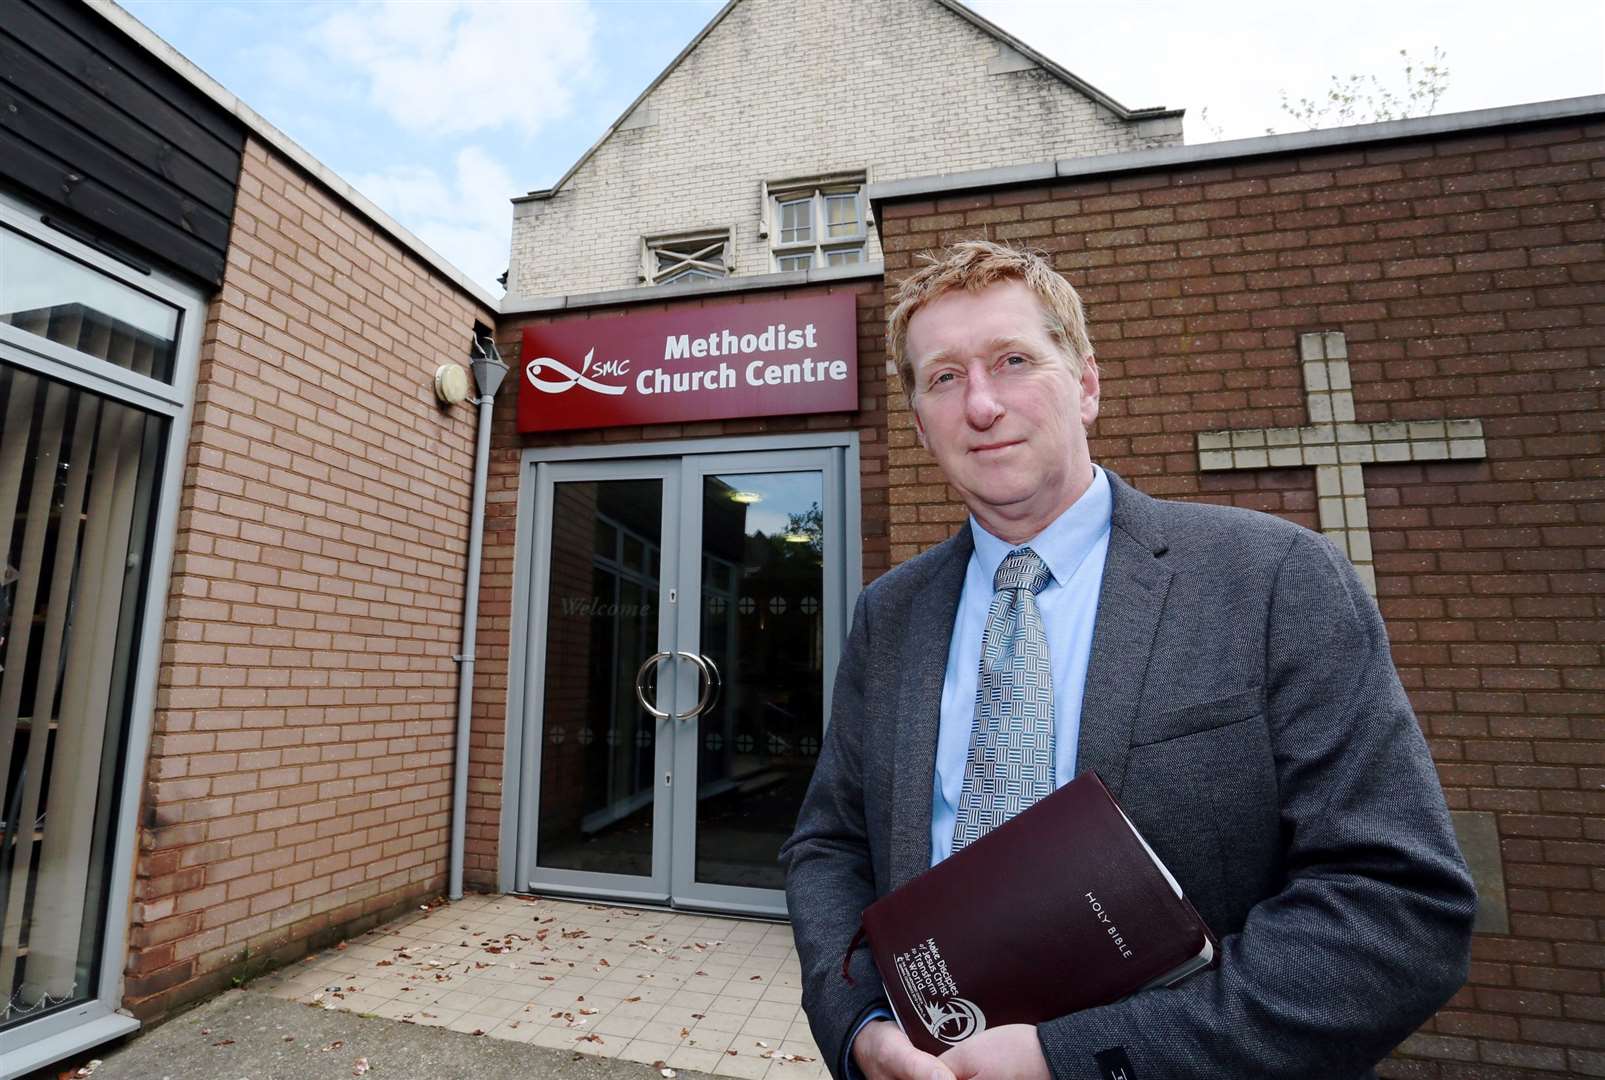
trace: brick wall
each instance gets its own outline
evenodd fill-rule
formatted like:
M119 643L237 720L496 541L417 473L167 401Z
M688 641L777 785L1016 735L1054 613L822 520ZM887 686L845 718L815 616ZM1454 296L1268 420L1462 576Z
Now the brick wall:
M475 318L491 323L485 312L271 151L251 141L244 160L224 286L207 313L141 821L124 1004L147 1019L259 969L265 958L290 956L441 890L446 872L452 748L475 422L471 408L439 409L430 386L438 363L465 358Z
M595 445L602 456L609 445L728 436L854 430L859 436L863 571L866 582L889 567L886 447L887 409L882 294L878 278L823 287L756 292L740 296L719 295L618 308L595 308L576 313L504 319L498 326L499 347L513 370L496 404L486 514L474 715L470 761L468 838L464 880L490 889L496 886L508 688L507 665L514 605L512 587L515 558L520 455L526 447ZM519 355L524 326L624 312L635 314L746 301L757 302L849 291L857 297L860 411L851 414L835 413L616 428L525 436L516 431L517 381L523 378Z
M879 180L1119 151L1181 141L1180 119L1126 123L1041 68L988 72L1000 41L932 0L746 0L735 7L552 198L516 204L508 293L517 296L562 295L637 286L642 237L706 227L730 228L736 274L768 273L772 269L767 240L759 237L760 183L860 170Z
M1204 430L1305 424L1297 337L1305 331L1346 333L1358 421L1481 419L1487 460L1364 467L1379 598L1400 672L1434 752L1451 808L1494 815L1511 932L1478 934L1469 985L1385 1066L1385 1076L1455 1080L1605 1074L1605 685L1601 597L1605 590L1605 470L1600 393L1605 356L1605 125L1570 124L1445 137L887 204L879 208L889 281L906 275L915 252L976 235L1042 248L1086 298L1104 389L1092 453L1149 493L1255 507L1315 526L1315 484L1310 468L1200 474L1194 436ZM899 562L953 531L964 511L918 445L895 375L889 411L891 558Z

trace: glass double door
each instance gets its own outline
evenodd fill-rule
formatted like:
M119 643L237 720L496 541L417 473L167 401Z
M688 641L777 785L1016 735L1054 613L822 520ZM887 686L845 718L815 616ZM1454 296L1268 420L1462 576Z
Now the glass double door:
M776 853L791 830L819 752L847 604L841 448L753 454L700 454L676 458L542 464L537 468L536 551L533 563L519 877L535 890L758 914L784 915L783 877Z

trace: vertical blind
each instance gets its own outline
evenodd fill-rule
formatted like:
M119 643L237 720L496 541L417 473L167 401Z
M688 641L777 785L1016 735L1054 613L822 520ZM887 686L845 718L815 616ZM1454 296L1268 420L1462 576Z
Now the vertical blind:
M0 982L0 1027L27 1020L49 1009L95 996L123 753L156 498L169 423L166 419L0 361L0 645ZM12 325L142 375L163 377L172 342L84 303L57 303L46 307L0 313Z

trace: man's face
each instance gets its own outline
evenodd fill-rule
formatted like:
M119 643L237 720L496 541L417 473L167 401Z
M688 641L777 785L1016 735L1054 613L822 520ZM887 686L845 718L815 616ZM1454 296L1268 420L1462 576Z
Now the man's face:
M982 526L1005 540L1018 543L1040 532L1083 493L1093 478L1085 430L1097 416L1099 386L1095 362L1089 356L1078 379L1068 356L1049 335L1040 301L1022 281L1003 281L976 292L959 289L945 293L918 310L909 321L906 346L914 374L914 410L918 435Z

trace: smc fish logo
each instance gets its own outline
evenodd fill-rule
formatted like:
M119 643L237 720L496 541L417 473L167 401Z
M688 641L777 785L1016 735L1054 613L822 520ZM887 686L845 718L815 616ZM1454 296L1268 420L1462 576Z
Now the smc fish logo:
M580 386L597 393L609 395L619 395L625 392L627 386L602 383L591 377L623 376L628 374L630 361L626 359L607 361L593 366L594 346L586 355L579 372L556 358L538 356L525 367L526 376L531 386L544 393L559 394ZM561 378L555 379L538 377L543 373L553 373Z

